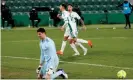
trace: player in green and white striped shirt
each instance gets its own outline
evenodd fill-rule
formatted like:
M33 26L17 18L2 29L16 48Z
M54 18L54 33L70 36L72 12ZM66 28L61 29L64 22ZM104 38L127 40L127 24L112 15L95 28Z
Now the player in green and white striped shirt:
M74 26L78 27L76 21L76 19L80 21L81 22L84 29L86 29L85 24L84 26L84 22L81 18L77 13L73 11L73 6L70 4L68 4L68 11L70 14L70 16L73 22L73 26ZM86 48L80 43L88 43L90 47L91 46L92 48L92 43L89 39L88 41L86 40L81 39L77 38L76 39L75 41L77 42L75 44L79 45L83 50L84 51L84 55L88 54L87 53L87 48Z
M76 17L72 17L72 14L71 16L69 12L65 10L66 6L67 5L63 4L61 5L60 4L60 9L62 13L62 14L60 18L62 18L64 21L65 22L61 29L63 30L65 27L66 29L64 36L64 41L62 43L61 50L56 53L59 54L63 54L64 49L66 45L66 41L69 40L70 45L73 49L75 52L74 56L75 55L80 55L75 45L75 43L76 41L78 45L79 42L80 47L82 47L83 50L83 47L80 43L86 43L86 41L82 39L77 39L78 31L75 19L73 19L77 17L79 20L81 18L78 16L77 15L75 12L76 16ZM84 47L84 55L86 55L87 51L86 47L85 49ZM82 27L85 29L85 26ZM87 42L88 44L88 41ZM92 47L92 44L91 45Z

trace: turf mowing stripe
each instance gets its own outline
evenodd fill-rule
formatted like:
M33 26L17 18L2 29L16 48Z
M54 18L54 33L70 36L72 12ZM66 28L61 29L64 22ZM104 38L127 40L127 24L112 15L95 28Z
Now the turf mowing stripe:
M59 61L63 63L73 64L84 65L93 66L100 67L111 68L120 69L133 70L133 68L125 67L123 67L111 66L99 64L93 64L87 63L73 62L63 61ZM7 56L2 56L0 57L8 58L19 59L32 60L38 60L40 59L32 58L25 57L21 57Z
M101 37L97 38L82 38L85 39L128 39L128 37L110 37L106 38L104 37ZM40 41L38 40L20 40L16 41L2 41L5 42L31 42L32 41L33 42ZM61 40L59 39L53 39L56 40Z
M97 24L99 25L86 25L88 30L89 29L91 28L94 29L100 28L98 29L108 29L106 30L111 29L113 30L114 25L115 26L117 30L117 27L119 29L123 29L123 24L119 25L121 24L113 25L101 25ZM23 26L25 27L17 27L10 30L37 30L39 28L30 28L27 26ZM58 27L52 27L44 26L40 26L43 28L51 30L49 29L55 29L55 30L60 28ZM5 30L9 30L7 29L2 29ZM81 28L79 27L78 27L79 29ZM131 25L133 25L132 23ZM98 26L99 26L99 27L98 28Z

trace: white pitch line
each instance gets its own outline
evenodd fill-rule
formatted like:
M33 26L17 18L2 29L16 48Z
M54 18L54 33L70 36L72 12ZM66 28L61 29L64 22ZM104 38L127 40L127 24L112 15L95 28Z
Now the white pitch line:
M133 68L125 67L123 67L111 66L99 64L93 64L87 63L75 62L61 61L59 62L63 63L74 64L81 65L85 65L99 67L103 67L108 68L121 69L129 70L133 70ZM19 59L32 60L38 60L40 59L32 58L25 57L21 57L7 56L0 56L3 57L8 58Z

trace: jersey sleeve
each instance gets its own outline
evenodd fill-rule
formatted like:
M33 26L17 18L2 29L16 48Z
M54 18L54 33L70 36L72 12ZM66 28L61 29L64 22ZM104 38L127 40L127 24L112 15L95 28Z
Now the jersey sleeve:
M129 5L130 7L133 11L133 6L130 2Z
M40 44L40 51L41 49L40 58L40 64L44 64L42 63L46 60L45 59L44 55L42 51L43 51L41 47L41 42Z
M40 59L40 64L44 64L43 63L45 60L44 54L41 52Z
M82 18L76 13L75 12L75 16L78 20Z

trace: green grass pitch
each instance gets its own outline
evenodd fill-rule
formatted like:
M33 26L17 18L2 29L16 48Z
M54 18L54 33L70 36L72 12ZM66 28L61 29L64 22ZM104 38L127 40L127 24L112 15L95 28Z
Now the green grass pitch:
M73 57L74 52L68 44L67 45L64 52L64 55L60 56L59 55L60 61L59 68L62 68L68 73L69 79L116 79L117 77L116 75L119 70L125 70L127 73L127 78L132 80L133 76L133 29L126 29L128 30L123 29L123 25L88 25L86 31L79 30L79 38L85 39L88 40L92 40L94 46L92 49L86 44L83 45L88 48L88 52L86 56L83 56L83 52L79 47L78 50L79 50L81 55L76 57ZM15 28L17 29L9 30L2 30L1 33L1 77L5 79L10 79L8 78L15 79L35 79L36 75L35 71L39 64L40 49L39 48L39 40L36 33L36 29L28 28ZM55 28L46 28L47 32L47 36L53 39L55 42L57 50L59 50L61 46L62 41L64 32L62 32L59 30ZM117 27L114 30L113 27ZM95 29L98 28L100 29Z

